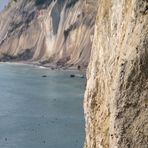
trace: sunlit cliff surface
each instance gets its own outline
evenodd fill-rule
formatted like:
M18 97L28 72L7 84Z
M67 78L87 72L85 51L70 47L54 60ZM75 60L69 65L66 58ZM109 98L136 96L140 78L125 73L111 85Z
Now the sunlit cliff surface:
M92 2L88 2L81 0L10 0L9 4L5 9L0 15L0 49L1 61L39 61L42 63L51 63L53 62L59 64L78 65L86 66L89 60L93 36L96 10L96 5Z
M93 47L87 74L88 79L84 105L86 121L86 139L85 148L147 148L148 144L148 0L98 0L99 8L96 23Z

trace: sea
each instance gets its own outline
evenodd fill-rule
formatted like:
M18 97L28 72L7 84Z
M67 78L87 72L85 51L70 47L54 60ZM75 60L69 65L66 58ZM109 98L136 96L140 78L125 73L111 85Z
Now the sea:
M84 125L83 102L85 86L85 79L77 77L71 78L70 76L71 74L80 73L76 71L72 71L52 70L36 66L24 64L18 64L2 63L0 66L0 148L83 148L85 134Z

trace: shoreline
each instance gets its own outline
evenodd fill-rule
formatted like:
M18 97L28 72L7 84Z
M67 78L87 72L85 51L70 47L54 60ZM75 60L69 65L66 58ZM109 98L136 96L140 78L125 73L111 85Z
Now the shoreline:
M14 64L19 65L28 65L40 68L41 69L57 70L64 71L68 71L79 72L81 74L85 77L86 77L86 68L79 69L75 66L67 66L69 65L65 66L59 65L59 66L55 64L51 63L46 64L42 64L38 62L25 62L27 61L19 62L11 62L7 61L9 62L0 62L0 64L12 64L16 65Z

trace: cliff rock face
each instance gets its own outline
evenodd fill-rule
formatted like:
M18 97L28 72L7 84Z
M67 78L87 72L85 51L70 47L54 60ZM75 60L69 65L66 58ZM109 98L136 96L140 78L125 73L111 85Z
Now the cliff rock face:
M62 64L76 64L87 65L89 59L92 42L92 38L93 34L96 12L96 5L90 1L90 3L82 0L10 0L9 5L5 9L0 15L0 52L2 61L13 60L27 60L32 61L51 62Z
M99 8L96 22L93 49L92 49L89 67L87 73L88 80L84 103L86 123L86 137L85 148L147 148L148 140L148 0L98 0Z

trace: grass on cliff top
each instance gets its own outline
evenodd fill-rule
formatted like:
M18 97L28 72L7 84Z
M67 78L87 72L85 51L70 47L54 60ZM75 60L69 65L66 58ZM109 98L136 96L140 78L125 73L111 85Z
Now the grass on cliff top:
M35 0L35 5L39 8L44 8L48 7L48 5L53 1L51 0Z
M55 1L53 0L35 0L35 5L39 8L45 8L49 6L52 1ZM74 6L77 1L78 3L78 0L69 0L67 3L66 8L69 8ZM64 0L58 0L58 3L64 3Z

